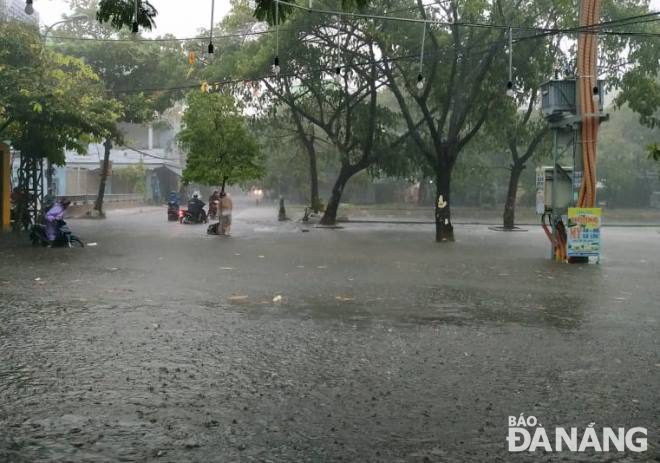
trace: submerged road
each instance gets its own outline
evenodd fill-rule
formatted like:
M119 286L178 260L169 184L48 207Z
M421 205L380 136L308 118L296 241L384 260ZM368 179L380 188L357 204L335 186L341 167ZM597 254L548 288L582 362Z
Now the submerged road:
M0 236L0 462L244 462L321 462L660 461L660 235L655 228L607 228L604 233L604 255L601 265L575 266L553 264L547 257L549 244L539 227L520 233L496 233L482 226L457 227L457 243L435 244L432 226L345 224L343 229L307 228L296 222L277 223L275 209L246 209L234 217L233 237L206 236L205 227L167 223L165 210L117 211L107 220L70 220L70 228L94 246L83 249L40 249L6 234ZM545 428L617 428L645 427L649 431L647 452L581 453L508 453L508 416L534 415Z

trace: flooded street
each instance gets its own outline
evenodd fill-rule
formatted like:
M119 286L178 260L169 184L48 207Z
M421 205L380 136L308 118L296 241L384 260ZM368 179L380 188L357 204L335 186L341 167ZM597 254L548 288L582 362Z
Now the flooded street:
M264 207L241 210L234 217L233 237L206 236L206 226L167 223L165 208L117 211L106 221L69 220L73 232L98 245L79 249L38 249L6 233L0 240L0 462L236 462L283 462L660 461L660 236L658 228L605 228L603 258L600 265L557 265L548 260L549 244L539 226L520 233L498 233L479 225L457 226L457 242L450 245L434 244L432 225L343 224L343 229L307 228L294 221L277 223L277 210ZM507 449L508 416L535 415L544 428L639 427L648 428L648 450L642 453L512 454Z

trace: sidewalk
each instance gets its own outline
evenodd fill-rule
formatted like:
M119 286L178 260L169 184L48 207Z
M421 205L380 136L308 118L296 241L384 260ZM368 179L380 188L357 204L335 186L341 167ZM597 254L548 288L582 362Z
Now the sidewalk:
M344 204L339 207L338 221L347 221L355 223L427 224L434 224L434 211L432 207L417 207L402 205L360 205ZM613 209L603 208L603 218L604 226L627 226L660 227L660 210L652 209ZM479 225L502 226L502 212L501 208L491 209L486 209L466 207L453 207L452 212L452 223L459 225ZM516 215L516 226L541 226L541 216L536 214L534 208L518 208ZM294 205L287 207L287 212L290 218L297 220L304 214L304 206Z

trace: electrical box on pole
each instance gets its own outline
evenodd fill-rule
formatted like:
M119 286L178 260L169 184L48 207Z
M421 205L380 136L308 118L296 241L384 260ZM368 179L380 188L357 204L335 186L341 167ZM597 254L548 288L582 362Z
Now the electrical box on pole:
M582 132L583 116L580 112L578 81L574 79L555 79L541 85L542 105L541 110L553 133L553 162L551 166L540 167L537 171L537 213L542 214L544 227L552 243L551 256L559 261L586 261L588 255L597 255L595 250L600 251L600 245L589 245L592 254L587 254L584 246L576 244L578 238L584 236L571 227L581 227L583 223L587 223L588 219L575 220L571 218L576 214L585 214L589 211L575 211L583 181L582 144ZM596 113L588 115L600 122L608 119L608 115L603 112L605 91L603 81L598 80L592 94ZM597 232L589 231L585 236L600 238L599 228ZM600 224L600 212L592 212L598 215L598 224ZM546 216L548 220L547 226L545 220Z

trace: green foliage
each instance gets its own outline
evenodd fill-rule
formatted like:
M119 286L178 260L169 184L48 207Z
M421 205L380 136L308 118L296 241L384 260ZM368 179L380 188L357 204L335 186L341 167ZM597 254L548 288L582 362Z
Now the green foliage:
M44 157L57 164L64 163L64 149L73 149L83 153L90 140L117 136L114 125L124 110L119 102L106 96L100 77L80 59L43 49L38 31L22 23L0 23L0 97L0 135L11 140L13 145L25 153L33 156Z
M261 177L263 173L263 158L260 148L252 134L246 129L244 120L232 97L218 93L208 94L193 90L187 97L188 106L183 117L184 128L178 135L179 144L188 154L186 166L183 175L184 182L193 182L211 186L242 183Z
M280 4L277 8L275 0L255 0L256 5L254 15L256 18L262 21L266 21L270 24L275 24L278 18L280 23L286 21L289 16L293 13L294 8L288 5L284 5ZM341 0L339 6L345 10L349 10L355 8L365 8L370 2L370 0ZM308 6L307 0L291 0L290 3L294 3L304 7ZM275 10L279 7L279 11Z
M141 163L135 166L130 166L122 169L118 169L112 174L116 177L130 189L134 193L145 193L145 182L146 170L143 163Z
M100 0L96 17L100 23L110 23L115 29L120 30L125 26L131 30L135 14L135 5L133 0ZM151 3L145 0L140 0L138 8L138 25L150 31L156 25L154 20L158 13Z
M656 161L660 161L660 144L656 143L647 146L648 155L649 159Z
M611 84L618 86L620 90L615 100L616 107L621 107L627 104L633 111L639 114L641 123L651 128L660 127L660 40L641 35L631 37L624 42L627 47L627 64L629 69L624 72L612 72ZM660 33L660 24L655 17L656 21L648 21L635 27L635 32L655 34ZM641 13L647 13L644 9Z
M617 97L616 103L620 105L627 103L640 117L640 122L652 128L656 127L660 128L660 77L660 65L657 65L657 72L655 76L651 75L641 67L638 67L625 74L621 82L621 91ZM660 60L660 53L658 53L658 60Z
M640 124L633 111L625 106L620 109L611 113L611 119L601 127L599 138L599 149L597 161L597 178L604 185L604 189L598 192L598 198L607 202L608 206L619 207L644 207L648 206L649 197L654 188L654 183L657 178L657 164L648 158L646 148L655 138L655 131Z
M162 112L171 107L174 101L183 97L183 91L164 91L144 92L139 89L162 88L184 86L193 82L186 78L187 60L183 46L177 42L99 42L95 41L75 42L63 41L59 48L65 53L80 57L100 75L109 93L122 102L124 109L123 121L140 123L153 119L155 112Z

